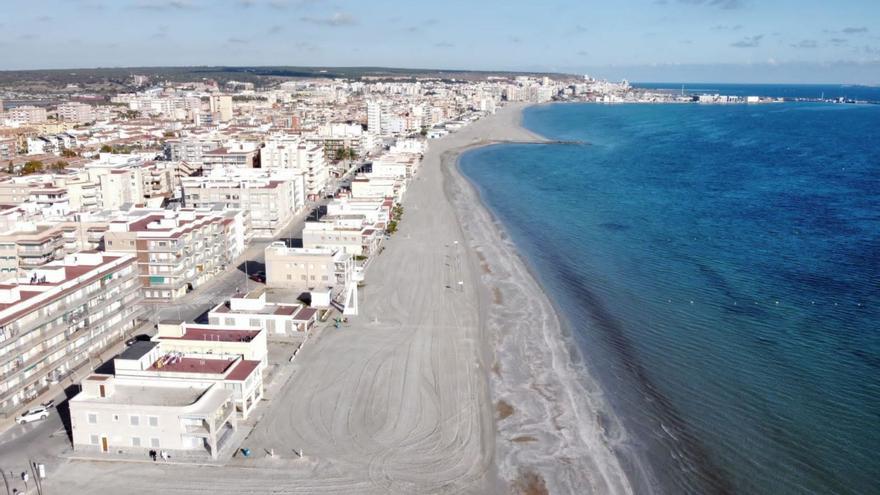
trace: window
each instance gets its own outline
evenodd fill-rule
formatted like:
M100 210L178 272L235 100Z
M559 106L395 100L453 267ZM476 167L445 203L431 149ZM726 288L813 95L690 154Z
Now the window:
M90 443L93 445L98 445L99 443L99 436L97 435L91 435L90 438Z
M96 424L97 422L97 414L93 413L89 413L88 416L88 423L91 424Z
M160 447L160 443L158 438L151 438L150 443L151 447L155 448L159 448Z
M131 445L134 447L140 447L141 445L141 439L138 437L132 437L131 440Z
M133 415L131 416L130 417L130 425L133 426L139 426L139 416Z
M154 427L158 427L158 420L159 418L154 416L150 416L149 419L149 426Z
M113 417L113 421L119 421L119 416L118 414L114 414Z

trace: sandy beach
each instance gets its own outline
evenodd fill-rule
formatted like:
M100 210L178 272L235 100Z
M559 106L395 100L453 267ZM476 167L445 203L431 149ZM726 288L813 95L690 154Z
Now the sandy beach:
M520 127L522 105L512 105L449 136L431 142L419 172L408 188L401 226L369 268L361 295L361 314L341 329L325 329L297 359L292 377L258 412L263 417L244 444L258 453L274 449L276 456L235 459L223 467L106 462L66 461L44 485L52 493L90 493L99 478L105 493L514 493L626 493L631 491L612 452L620 436L614 422L594 412L605 410L601 393L584 380L583 371L573 361L556 313L508 239L481 203L475 190L457 171L458 156L465 149L497 142L539 142L544 139ZM302 448L305 460L293 452Z

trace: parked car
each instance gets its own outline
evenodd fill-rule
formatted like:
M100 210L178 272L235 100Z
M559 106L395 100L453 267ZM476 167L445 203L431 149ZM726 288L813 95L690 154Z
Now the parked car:
M19 424L23 424L43 420L49 417L49 413L48 409L44 406L40 406L26 411L19 416L14 419Z
M46 409L50 409L54 407L55 405L55 400L53 399L46 402L42 403L42 406L46 408Z
M261 283L265 283L266 279L266 277L265 272L257 272L251 275L250 274L250 279L256 282Z
M148 335L144 334L140 334L129 338L126 342L126 346L130 346L136 342L141 341L148 341L152 338Z

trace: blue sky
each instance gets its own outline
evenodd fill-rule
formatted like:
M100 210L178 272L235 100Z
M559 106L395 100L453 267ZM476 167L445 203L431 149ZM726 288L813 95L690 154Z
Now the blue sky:
M653 0L581 1L455 0L425 2L392 0L4 0L0 22L0 69L183 65L280 65L355 66L562 71L641 81L880 83L880 0Z

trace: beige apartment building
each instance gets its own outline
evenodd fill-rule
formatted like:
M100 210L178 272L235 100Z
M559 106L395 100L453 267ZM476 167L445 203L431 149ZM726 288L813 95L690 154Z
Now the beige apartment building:
M209 454L215 460L237 427L232 391L224 389L221 383L197 384L150 381L135 377L119 377L102 374L92 374L82 384L82 391L69 401L74 451L82 452L119 453L136 453L145 456L151 450L168 452L174 457L195 452Z
M306 222L302 234L303 248L324 248L339 249L346 253L357 257L372 255L378 247L382 231L366 222L364 215L351 214L347 215L325 215L320 221Z
M30 402L40 400L42 394L65 377L87 365L97 365L97 356L124 340L136 327L143 310L134 256L93 252L79 252L32 271L28 279L0 285L0 417L12 417Z
M305 291L319 291L330 290L335 292L340 290L353 279L353 257L340 249L320 248L289 248L282 242L274 242L265 249L265 259L267 279L265 284L269 287L287 288Z
M186 209L177 211L159 210L132 210L109 222L108 229L104 236L104 244L106 252L121 252L135 255L146 301L153 303L177 299L205 282L232 263L242 254L249 238L249 221L246 213L240 210L215 211L206 209Z

